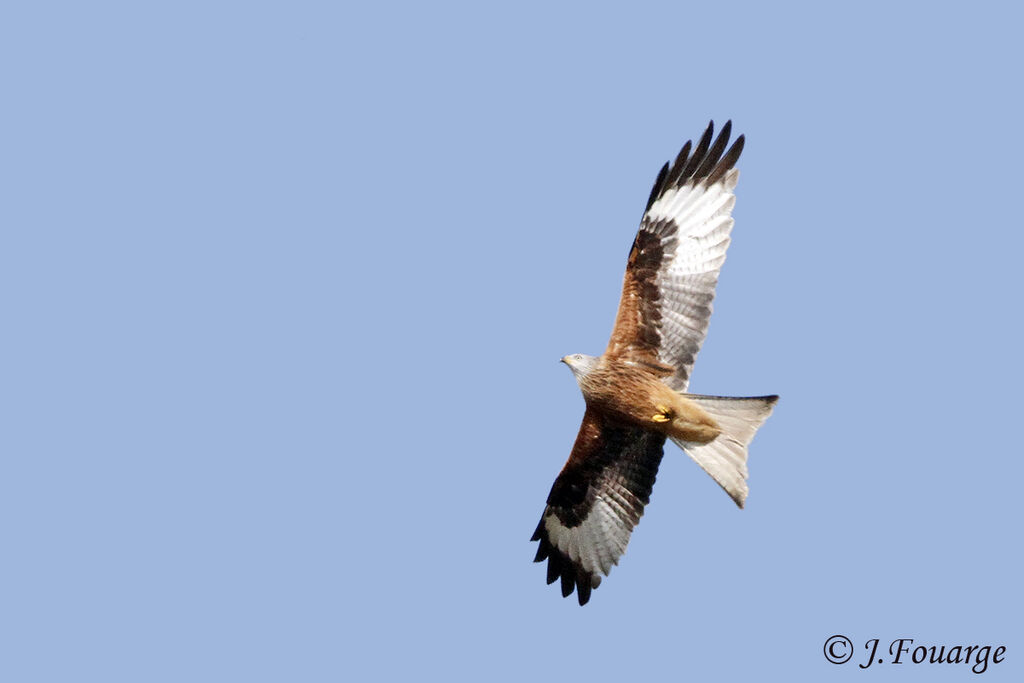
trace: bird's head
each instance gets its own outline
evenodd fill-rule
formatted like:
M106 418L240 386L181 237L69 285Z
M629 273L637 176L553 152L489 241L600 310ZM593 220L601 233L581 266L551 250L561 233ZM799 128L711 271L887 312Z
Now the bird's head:
M574 354L563 357L561 361L569 367L578 381L582 378L589 374L598 362L598 358L584 354Z

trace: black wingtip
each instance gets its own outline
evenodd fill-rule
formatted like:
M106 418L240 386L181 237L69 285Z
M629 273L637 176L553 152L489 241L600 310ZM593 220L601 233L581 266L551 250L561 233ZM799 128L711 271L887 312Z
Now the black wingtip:
M703 178L709 176L716 167L719 160L726 149L731 133L731 119L723 127L697 168L693 173L693 178Z
M578 602L580 606L584 606L589 601L592 587L590 576L584 572L579 572L576 578L576 586Z
M670 171L665 183L669 187L673 187L677 186L681 177L683 170L687 164L692 145L692 140L688 140L682 148L670 168Z
M561 566L560 556L557 552L551 554L548 561L546 581L548 585L552 584L558 579L561 574Z
M546 543L539 543L535 557L533 561L536 562L541 562L549 556L548 547Z
M660 171L652 188L645 211L649 210L651 206L664 189L666 177L669 169L669 164L666 162Z
M745 137L741 134L727 151L727 148L732 131L732 122L729 118L715 138L714 134L714 121L711 120L694 149L691 141L687 141L673 162L663 165L653 186L645 208L645 214L662 194L669 189L679 187L689 181L695 183L702 179L708 186L720 181L730 169L734 167L743 149Z
M711 120L707 128L701 137L695 150L681 176L682 179L690 178L699 167L706 155L710 146L714 130L714 124Z
M572 594L575 586L575 578L573 570L571 566L563 567L561 578L561 590L563 598Z
M551 544L544 529L542 520L538 528L539 536L539 545L534 561L538 562L548 560L546 576L547 585L560 581L560 590L563 597L569 597L575 589L581 607L589 601L593 587L600 583L600 576L593 576L576 562L573 561Z
M735 141L707 177L706 184L711 185L722 179L728 171L734 168L744 148L745 140L745 136L741 134Z

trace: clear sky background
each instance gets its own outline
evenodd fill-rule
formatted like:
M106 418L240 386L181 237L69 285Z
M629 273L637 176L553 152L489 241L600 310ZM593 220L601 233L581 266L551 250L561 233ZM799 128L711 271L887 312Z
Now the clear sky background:
M361 9L338 3L26 3L1 11L0 312L3 321L0 452L0 679L5 681L972 680L967 665L833 666L822 657L826 637L849 635L862 662L868 639L1007 646L1006 657L979 680L1023 680L1024 628L1021 624L1021 266L1021 15L995 3L959 10L894 4L634 3L629 10L577 5L390 4ZM529 539L578 428L584 403L561 355L603 350L614 317L625 259L655 174L687 139L728 118L746 135L732 245L691 389L705 393L783 396L752 448L749 506L741 512L688 457L669 445L651 503L622 561L583 610L546 585Z

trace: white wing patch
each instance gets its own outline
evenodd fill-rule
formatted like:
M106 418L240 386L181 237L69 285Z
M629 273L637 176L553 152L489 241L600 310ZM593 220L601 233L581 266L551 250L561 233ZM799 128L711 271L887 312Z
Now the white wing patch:
M740 172L735 168L730 170L718 181L709 186L698 180L664 191L645 214L641 229L660 237L667 252L656 281L660 296L661 324L660 360L677 368L677 374L665 380L675 391L685 391L696 355L706 336L718 276L731 240L730 235L734 223L731 214L735 201L734 189Z
M601 574L608 575L612 567L618 563L620 557L625 553L633 527L627 520L630 514L616 502L603 496L598 496L585 519L576 527L565 527L550 508L545 510L544 523L551 544L566 555L591 575L591 585L595 588L601 583Z

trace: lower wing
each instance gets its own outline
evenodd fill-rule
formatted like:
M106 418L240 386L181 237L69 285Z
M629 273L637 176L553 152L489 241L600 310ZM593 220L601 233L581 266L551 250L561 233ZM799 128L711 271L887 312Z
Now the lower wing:
M543 515L531 540L540 541L535 561L548 560L547 583L551 584L560 577L563 597L568 597L575 588L580 606L586 604L593 588L599 587L602 575L607 575L625 551L632 531L637 524L649 499L663 454L664 435L610 421L599 412L588 408L569 459L552 486Z

